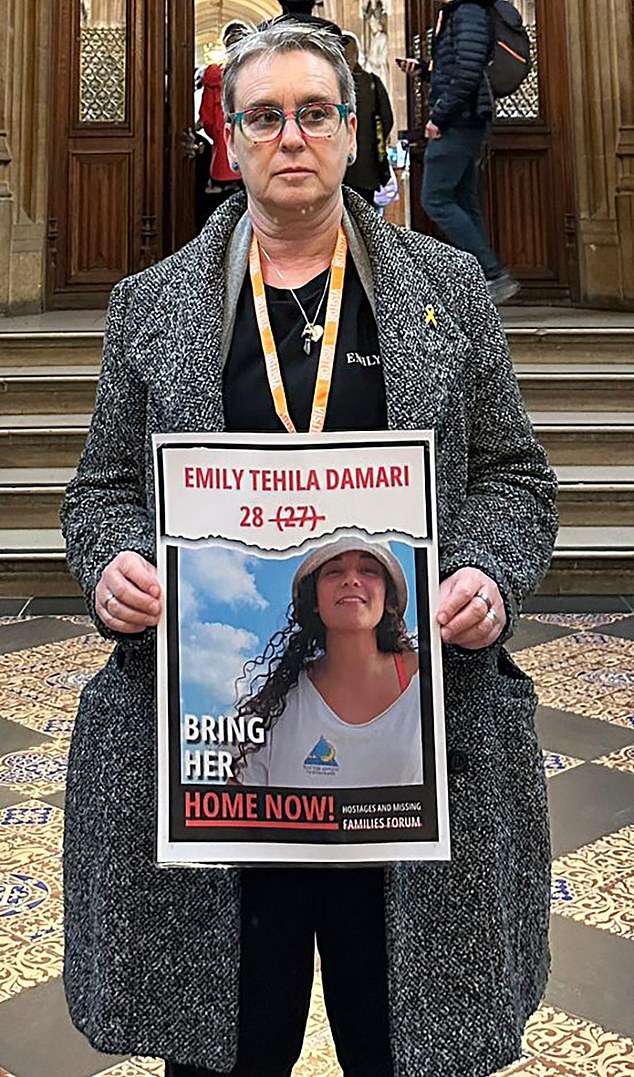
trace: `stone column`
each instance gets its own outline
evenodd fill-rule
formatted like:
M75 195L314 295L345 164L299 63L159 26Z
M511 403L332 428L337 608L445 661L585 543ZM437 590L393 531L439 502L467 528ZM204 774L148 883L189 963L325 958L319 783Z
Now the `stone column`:
M43 308L47 201L47 171L50 4L44 0L8 0L8 12L0 22L0 242L0 313L38 312Z
M571 106L575 162L582 302L616 306L630 306L634 301L634 19L632 0L569 0L567 10L571 87Z

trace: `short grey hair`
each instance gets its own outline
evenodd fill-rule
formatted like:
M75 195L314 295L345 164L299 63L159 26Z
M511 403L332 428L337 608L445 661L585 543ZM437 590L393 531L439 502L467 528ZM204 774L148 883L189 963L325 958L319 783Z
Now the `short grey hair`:
M344 56L341 39L330 30L307 23L288 21L268 24L264 29L246 33L231 45L227 52L227 61L224 69L222 95L223 106L226 116L235 111L235 93L238 76L243 67L254 58L294 51L306 51L316 53L329 63L336 74L342 103L348 103L351 112L356 111L356 99L354 79Z

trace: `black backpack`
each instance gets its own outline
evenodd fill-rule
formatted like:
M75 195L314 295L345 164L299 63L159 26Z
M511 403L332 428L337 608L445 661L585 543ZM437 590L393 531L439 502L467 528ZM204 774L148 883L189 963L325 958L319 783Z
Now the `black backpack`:
M505 98L515 93L528 76L532 67L530 39L521 14L510 0L496 0L491 10L492 22L492 57L485 72L494 98Z

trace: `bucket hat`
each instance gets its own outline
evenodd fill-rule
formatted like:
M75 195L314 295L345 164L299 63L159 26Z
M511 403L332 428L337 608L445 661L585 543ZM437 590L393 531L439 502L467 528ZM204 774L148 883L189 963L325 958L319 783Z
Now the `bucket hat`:
M293 578L292 589L293 604L297 606L299 594L299 589L301 582L315 572L328 561L337 556L350 551L362 551L372 555L381 563L393 581L396 592L399 615L404 615L408 600L408 589L406 579L400 563L393 554L387 542L369 541L359 537L344 537L313 550L299 565Z

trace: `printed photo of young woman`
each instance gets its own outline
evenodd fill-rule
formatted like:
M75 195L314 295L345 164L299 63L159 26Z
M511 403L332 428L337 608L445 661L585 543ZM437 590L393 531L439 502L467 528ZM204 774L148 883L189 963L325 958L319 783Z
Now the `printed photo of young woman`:
M404 544L375 541L360 535L337 538L303 556L286 560L287 612L285 625L271 633L262 649L254 648L255 634L243 628L252 656L243 655L242 676L236 680L233 728L257 728L259 736L234 746L231 784L285 788L352 788L416 785L423 783L422 721L418 669L414 550ZM259 573L250 558L251 578L258 578L257 594L266 595L266 569L275 563L258 558ZM402 562L391 548L398 548Z

